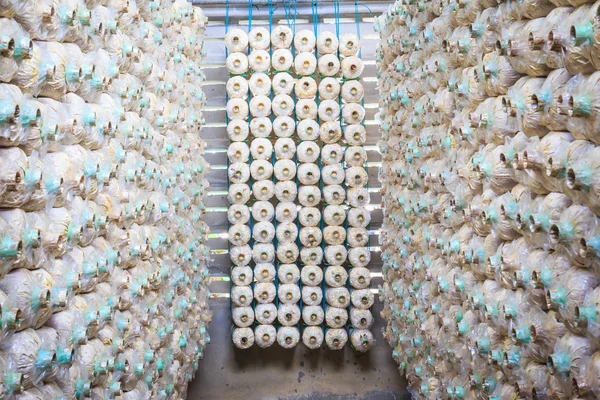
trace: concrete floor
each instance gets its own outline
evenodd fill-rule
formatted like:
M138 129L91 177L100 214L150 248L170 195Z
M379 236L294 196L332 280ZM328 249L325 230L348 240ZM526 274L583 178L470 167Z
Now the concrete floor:
M348 400L352 399L379 400L407 400L411 398L406 389L406 381L400 374L394 361L391 356L391 349L381 334L382 319L377 317L373 330L377 343L366 355L357 353L347 346L344 351L334 352L326 349L310 350L300 344L294 350L284 350L276 344L268 349L261 349L255 346L248 350L239 350L233 346L231 338L231 322L228 299L216 299L211 302L213 313L213 320L209 327L211 342L206 349L204 358L200 363L195 379L189 385L188 400L273 400L277 399L288 400ZM382 305L375 304L373 312L378 314Z

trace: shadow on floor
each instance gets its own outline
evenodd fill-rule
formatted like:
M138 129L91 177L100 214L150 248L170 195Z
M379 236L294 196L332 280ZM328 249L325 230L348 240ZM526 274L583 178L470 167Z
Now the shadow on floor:
M206 349L204 358L200 363L195 379L189 385L188 400L322 400L409 400L410 396L406 389L406 381L398 371L398 367L391 356L391 349L381 336L381 318L377 316L373 329L377 342L370 352L363 354L357 353L348 347L344 351L336 352L325 349L313 351L308 349L301 344L293 350L285 350L276 345L267 349L261 349L256 346L247 350L235 349L231 342L231 323L228 300L222 299L211 302L213 320L209 328L211 343ZM373 311L378 314L380 306L376 304Z

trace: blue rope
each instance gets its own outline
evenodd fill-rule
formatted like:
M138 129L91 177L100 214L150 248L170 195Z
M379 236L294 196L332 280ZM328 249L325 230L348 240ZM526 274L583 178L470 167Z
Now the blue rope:
M296 32L296 28L297 10L297 0L294 0L294 10L293 27L293 31L294 37Z
M285 15L287 24L290 29L292 28L290 21L288 9L288 5L287 7L286 4L285 0L284 0L283 5Z
M294 0L293 11L293 19L290 15L292 11L292 9L291 0L287 0L289 1L287 2L284 0L283 5L287 23L288 26L293 32L295 36L296 30L297 7L297 0Z
M252 27L252 22L253 4L253 0L249 0L248 3L248 12L249 24L248 30L250 31Z
M225 27L226 33L228 33L229 23L229 7L228 0L226 0L226 14Z
M315 37L319 36L318 35L318 25L319 21L318 16L318 0L314 0L312 3L312 11L313 25Z
M336 30L336 34L339 39L340 35L340 0L334 0L334 14Z
M268 1L269 13L269 32L271 33L273 29L273 14L274 12L273 7L272 0L270 0ZM268 47L270 48L271 56L272 54L272 46Z
M360 27L360 21L358 8L359 4L358 5L358 0L355 0L355 15L356 25L357 35L359 39L361 38ZM359 49L359 58L362 58L362 45Z

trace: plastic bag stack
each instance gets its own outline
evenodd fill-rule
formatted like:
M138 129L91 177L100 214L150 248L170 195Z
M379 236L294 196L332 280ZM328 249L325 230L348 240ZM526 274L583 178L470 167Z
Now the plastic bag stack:
M228 50L227 65L230 75L228 83L228 133L232 142L229 148L229 238L232 263L232 296L233 342L239 348L271 346L276 341L284 348L294 348L301 340L308 348L317 349L325 342L330 349L342 349L348 341L348 330L355 331L352 344L360 351L366 351L372 343L370 305L370 275L366 267L371 256L367 247L369 213L364 207L368 204L367 175L365 170L366 156L361 146L365 143L364 110L361 104L364 91L359 79L364 65L357 55L361 43L354 34L340 38L330 32L323 32L317 38L312 31L304 30L295 34L288 27L278 26L270 33L263 28L254 28L247 33L239 29L229 31L225 39ZM367 295L366 302L351 308L361 326L350 325L349 313L351 302L348 267L360 267L353 285L356 301L362 302L361 294ZM346 195L346 187L355 194L353 203ZM353 171L352 182L347 181L346 171ZM348 245L356 259L348 259ZM353 235L354 241L347 241L347 230ZM346 218L347 213L355 223L348 225ZM352 150L344 156L348 143Z
M184 398L209 338L206 327L210 319L207 300L208 250L204 245L209 230L202 220L203 200L209 189L205 176L210 167L201 155L206 144L199 138L205 97L200 84L205 79L200 68L206 19L201 11L183 0L145 1L61 1L9 0L0 2L0 266L1 333L0 338L0 398L82 399L87 398Z
M317 115L317 59L315 54L316 44L316 35L310 30L301 30L294 38L295 57L294 62L296 76L294 91L296 102L296 110L295 115L298 122L295 136L298 142L297 153L298 174L297 185L298 221L302 283L301 303L302 307L302 322L304 326L302 341L309 349L321 348L324 338L323 327L325 314L323 306L323 271L321 266L323 258L323 233L321 229L322 213L321 203L322 199L321 185L322 175L319 165L322 144L318 142L320 128Z
M396 3L374 23L381 36L381 47L378 53L381 139L379 145L384 161L380 174L386 212L382 240L385 282L380 294L385 303L386 335L402 373L406 373L416 398L530 398L567 399L600 398L600 299L598 177L598 76L598 9L600 2L572 1L539 1L501 2L482 0L467 2Z

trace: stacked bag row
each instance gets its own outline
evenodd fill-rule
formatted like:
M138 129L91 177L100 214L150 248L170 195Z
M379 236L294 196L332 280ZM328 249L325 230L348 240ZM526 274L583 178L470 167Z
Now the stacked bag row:
M385 212L383 235L384 283L380 293L385 305L382 314L388 322L384 334L403 373L407 375L415 398L588 399L600 397L600 299L599 226L596 183L599 127L595 105L598 101L598 2L551 0L512 2L479 0L470 2L432 2L422 5L398 1L374 23L382 38L378 55L381 139L379 146L384 159L380 174Z
M201 157L206 144L199 138L205 97L200 85L205 78L200 68L206 19L201 10L182 0L144 1L100 0L37 1L33 0L9 0L0 2L0 292L1 314L0 359L0 398L54 399L115 398L132 399L184 397L208 342L208 250L204 244L210 231L202 219L205 197L209 190L206 174L211 166Z
M234 323L233 340L236 347L247 348L256 343L261 347L270 347L276 341L284 348L294 348L301 340L310 349L320 348L324 340L331 349L342 349L348 340L346 326L351 295L346 286L348 274L343 266L346 262L346 229L342 226L346 216L343 160L345 147L342 141L343 129L362 144L367 137L363 126L364 108L359 104L364 90L357 80L364 66L357 55L360 45L356 35L345 35L340 41L335 34L324 32L317 38L312 31L304 30L295 34L289 27L278 26L270 33L263 28L254 28L248 33L238 29L230 30L225 39L228 50L227 65L230 75L228 83L228 135L233 143L229 146L230 253L233 264L232 311ZM343 106L340 99L342 83L350 78L354 84L352 92L356 101ZM329 213L338 215L342 223L333 227L325 227ZM328 279L336 282L324 297L324 284ZM323 271L324 257L331 266ZM242 270L246 281L237 280ZM344 304L335 308L340 297ZM240 314L246 318L246 322L240 321ZM340 63L340 51L345 56ZM342 121L342 109L347 117ZM330 329L324 330L325 320ZM258 322L252 331L254 319Z

